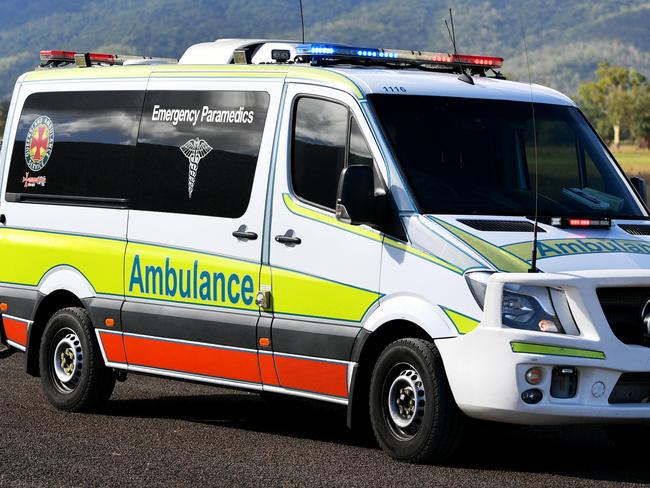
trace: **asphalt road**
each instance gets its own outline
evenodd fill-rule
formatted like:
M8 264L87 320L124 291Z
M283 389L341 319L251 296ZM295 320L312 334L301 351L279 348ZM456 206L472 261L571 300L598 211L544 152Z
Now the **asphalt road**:
M619 451L609 444L600 427L544 428L527 428L503 433L493 428L473 437L450 465L444 467L407 465L391 461L373 442L357 440L344 426L344 412L339 408L297 400L270 404L258 395L132 375L127 382L117 385L114 395L104 412L95 414L70 414L57 411L48 405L40 389L40 381L23 374L21 353L0 362L0 486L101 486L138 485L279 486L369 486L373 487L496 486L504 487L617 486L650 483L650 465L646 451L631 455Z

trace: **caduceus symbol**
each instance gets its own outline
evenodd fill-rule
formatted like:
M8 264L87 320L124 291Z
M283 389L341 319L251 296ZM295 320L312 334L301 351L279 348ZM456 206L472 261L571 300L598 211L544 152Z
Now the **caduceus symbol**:
M189 197L191 199L198 171L198 166L200 161L211 152L213 148L204 140L197 137L196 139L191 139L179 148L189 160L188 181L188 191Z

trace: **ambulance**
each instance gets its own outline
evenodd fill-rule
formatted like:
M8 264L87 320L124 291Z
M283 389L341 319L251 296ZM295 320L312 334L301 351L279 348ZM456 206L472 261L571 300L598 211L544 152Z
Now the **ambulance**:
M42 51L40 68L21 76L15 85L0 155L0 340L8 353L22 350L27 374L40 377L46 398L59 410L90 411L108 400L116 384L132 372L276 395L291 395L345 406L350 427L371 424L378 442L390 457L409 462L442 462L454 453L469 419L528 425L618 422L639 425L650 419L650 231L644 181L627 178L576 104L553 89L504 79L502 58L257 39L225 39L191 46L179 60L63 51Z

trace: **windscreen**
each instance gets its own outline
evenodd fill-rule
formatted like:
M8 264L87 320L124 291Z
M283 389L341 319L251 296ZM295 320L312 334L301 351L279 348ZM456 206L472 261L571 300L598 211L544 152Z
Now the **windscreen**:
M646 218L635 201L626 181L620 176L607 151L580 112L574 107L543 104L534 104L537 139L537 166L535 162L532 109L532 103L423 96L398 96L375 94L368 97L388 140L413 192L422 213L439 214L466 214L532 216L535 209L535 177L538 177L539 201L539 215L551 217L571 216L625 218Z

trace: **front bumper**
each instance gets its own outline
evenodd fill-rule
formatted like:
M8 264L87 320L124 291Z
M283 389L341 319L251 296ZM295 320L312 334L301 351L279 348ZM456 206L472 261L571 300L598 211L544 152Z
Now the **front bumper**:
M596 272L579 272L568 274L495 274L490 279L486 298L484 319L474 331L461 337L436 341L442 356L451 388L459 407L470 417L494 421L524 424L561 424L585 422L626 422L650 420L650 403L610 403L610 395L623 373L650 372L650 348L623 344L614 336L604 315L596 294L596 289L601 287L650 286L650 272L613 270ZM506 283L554 287L565 291L571 313L581 333L577 336L525 331L504 327L501 323L502 290ZM556 398L551 395L551 374L554 367L574 367L577 372L577 389L573 398ZM543 381L538 385L532 386L525 381L525 372L534 365L543 369ZM522 401L522 392L537 387L543 394L541 401L531 405Z

